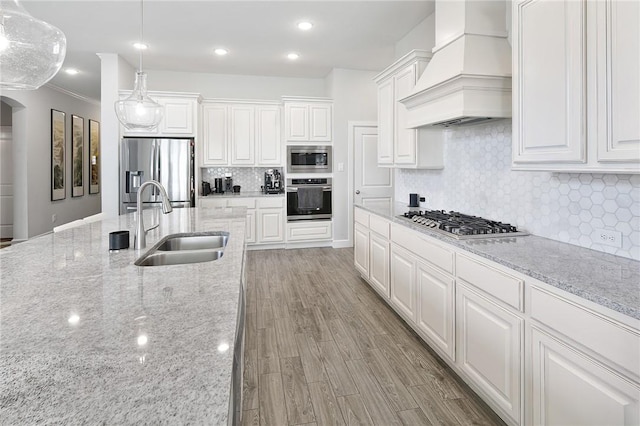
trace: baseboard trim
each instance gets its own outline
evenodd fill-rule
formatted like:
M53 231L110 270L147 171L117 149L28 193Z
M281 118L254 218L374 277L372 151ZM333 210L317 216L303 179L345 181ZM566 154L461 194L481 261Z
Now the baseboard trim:
M334 240L333 243L333 248L348 248L353 247L353 243L351 241L347 240Z

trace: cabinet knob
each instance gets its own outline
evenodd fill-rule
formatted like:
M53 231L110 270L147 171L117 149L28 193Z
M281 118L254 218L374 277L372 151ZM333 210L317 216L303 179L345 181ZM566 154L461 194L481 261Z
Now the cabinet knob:
M360 194L360 190L356 190L355 192L356 194Z

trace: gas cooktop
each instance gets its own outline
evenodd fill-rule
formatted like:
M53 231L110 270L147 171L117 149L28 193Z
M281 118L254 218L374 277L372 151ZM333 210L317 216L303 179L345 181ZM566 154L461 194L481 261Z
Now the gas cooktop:
M481 238L527 236L529 233L516 229L516 227L509 224L490 220L453 211L447 212L442 210L424 211L409 211L399 217L413 221L416 225L420 225L431 229L436 232L458 239L476 239Z

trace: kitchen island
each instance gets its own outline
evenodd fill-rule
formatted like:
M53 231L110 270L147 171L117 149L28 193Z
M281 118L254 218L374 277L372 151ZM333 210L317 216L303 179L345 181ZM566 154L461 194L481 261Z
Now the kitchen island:
M229 418L235 347L242 293L246 209L241 208L177 209L165 216L155 209L144 211L146 228L158 223L159 227L147 233L147 249L133 250L134 213L84 225L57 233L44 235L0 251L0 424L60 423L65 424L165 424L226 424ZM170 266L139 267L134 265L135 260L167 234L226 230L231 235L222 257L216 261ZM131 234L131 249L109 252L109 232L128 229Z

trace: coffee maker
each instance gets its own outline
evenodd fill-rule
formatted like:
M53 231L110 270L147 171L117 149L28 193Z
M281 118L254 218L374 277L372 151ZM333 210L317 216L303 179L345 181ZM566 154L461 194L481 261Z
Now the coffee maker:
M264 181L263 192L267 194L274 194L281 193L283 189L282 181L282 177L278 169L268 169L264 175Z

